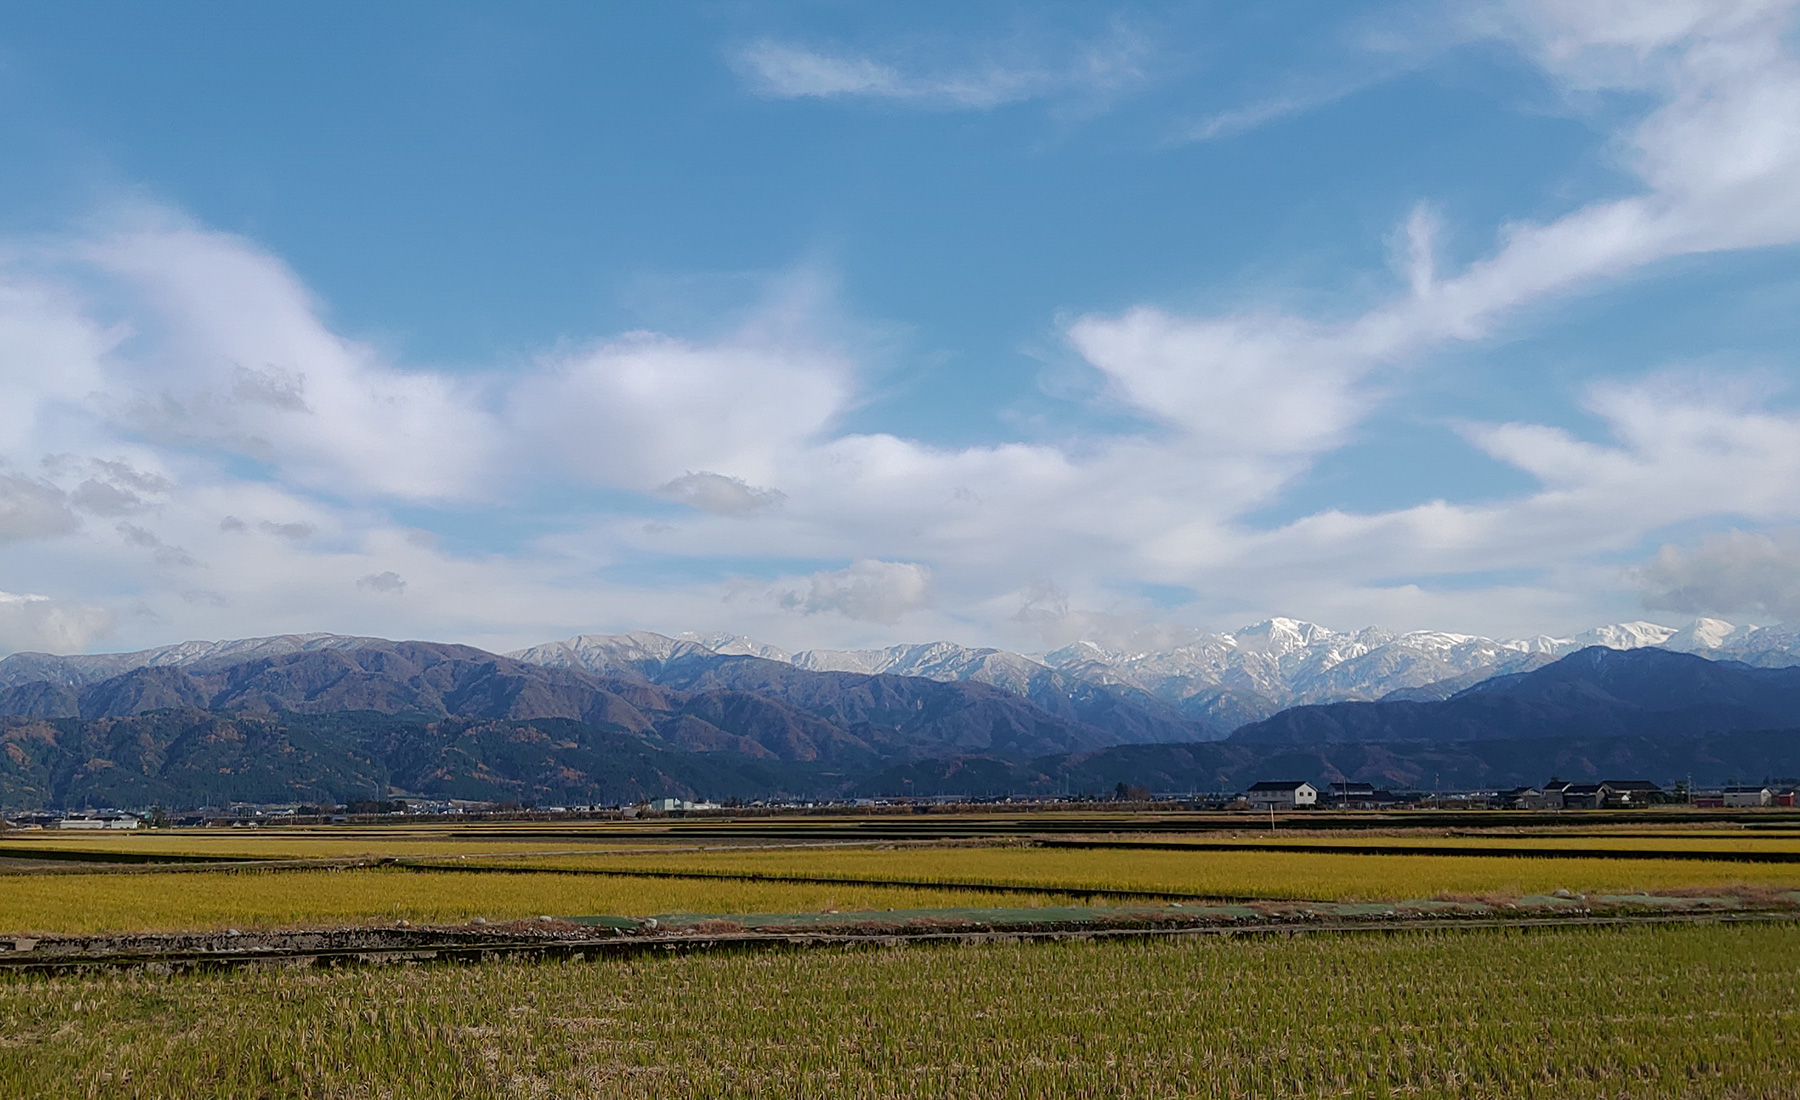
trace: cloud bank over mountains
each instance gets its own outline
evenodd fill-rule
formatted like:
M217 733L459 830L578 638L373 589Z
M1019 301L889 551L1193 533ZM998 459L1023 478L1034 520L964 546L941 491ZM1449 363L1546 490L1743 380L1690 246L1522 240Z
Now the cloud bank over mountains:
M1561 630L1631 607L1800 619L1800 562L1789 536L1762 532L1800 515L1800 412L1756 380L1647 362L1637 377L1588 384L1578 411L1595 429L1469 417L1465 443L1532 482L1527 491L1361 512L1326 506L1271 525L1257 520L1443 353L1490 346L1547 321L1557 305L1685 258L1800 244L1800 83L1791 3L1669 3L1519 4L1485 9L1478 32L1510 44L1575 111L1595 96L1642 106L1598 141L1612 150L1623 191L1542 220L1499 225L1487 253L1460 265L1439 257L1440 216L1423 207L1402 226L1401 287L1353 316L1297 311L1272 301L1214 313L1156 303L1069 313L1057 335L1092 378L1110 427L957 445L882 430L867 350L842 337L834 302L776 297L734 331L702 337L642 330L554 346L522 362L469 371L398 362L375 342L345 333L294 270L255 242L156 206L132 204L81 230L0 247L0 650L58 650L316 629L449 638L500 650L576 630L712 626L789 645L853 645L930 634L1033 648L1078 640L1099 620L1204 628L1279 613L1509 635ZM847 110L868 97L982 107L1040 94L994 75L914 77L887 63L815 54L768 40L739 57L768 96L825 98Z

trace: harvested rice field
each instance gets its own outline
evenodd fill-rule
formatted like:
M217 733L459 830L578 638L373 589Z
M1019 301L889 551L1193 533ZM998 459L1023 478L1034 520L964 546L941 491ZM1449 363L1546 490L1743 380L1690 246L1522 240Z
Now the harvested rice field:
M178 976L0 977L0 1095L58 1100L80 1097L208 1098L843 1097L1020 1098L1418 1096L1472 1098L1791 1098L1800 1069L1800 926L1782 924L1283 938L1063 943L642 956L619 960L367 968L332 971L246 970Z

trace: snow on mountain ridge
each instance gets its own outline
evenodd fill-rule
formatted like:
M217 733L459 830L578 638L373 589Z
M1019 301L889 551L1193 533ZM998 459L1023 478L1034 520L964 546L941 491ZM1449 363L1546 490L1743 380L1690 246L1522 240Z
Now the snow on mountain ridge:
M1409 697L1431 697L1435 685L1462 684L1505 672L1522 671L1591 644L1624 649L1656 646L1769 667L1800 665L1800 628L1739 626L1717 619L1700 619L1681 629L1643 621L1609 624L1572 636L1503 640L1431 629L1397 632L1374 626L1344 633L1304 620L1275 618L1228 633L1147 634L1117 647L1086 639L1037 656L941 641L856 650L811 649L792 653L740 635L686 633L672 637L643 631L613 635L588 634L518 650L507 655L526 662L626 676L648 675L653 668L687 656L744 655L785 662L811 670L913 676L945 681L973 680L1050 702L1100 688L1142 692L1196 719L1216 723L1259 717L1298 703L1375 699L1397 692ZM42 679L77 687L146 666L234 662L317 649L353 649L382 640L315 632L223 641L191 641L130 653L59 657L21 652L0 660L0 687ZM1161 648L1140 647L1153 638L1180 643Z
M760 642L742 635L718 632L710 633L683 632L675 636L677 640L694 643L720 655L737 656L752 656L785 662L790 662L793 656L787 651Z
M72 687L93 683L144 667L187 667L214 662L235 662L323 649L353 649L385 639L316 632L219 641L191 640L134 652L59 656L28 652L14 653L0 660L0 687L35 681L49 681Z
M1625 623L1602 626L1575 636L1571 641L1576 649L1594 645L1600 645L1615 649L1631 649L1662 645L1672 637L1680 633L1677 629L1643 621L1634 621Z

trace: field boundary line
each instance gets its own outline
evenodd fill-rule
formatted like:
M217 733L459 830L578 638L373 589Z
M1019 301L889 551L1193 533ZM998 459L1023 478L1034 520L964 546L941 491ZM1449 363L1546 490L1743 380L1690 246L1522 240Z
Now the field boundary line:
M1242 851L1323 854L1422 856L1466 856L1480 858L1528 858L1628 860L1685 860L1707 862L1800 863L1800 852L1743 852L1612 849L1474 847L1415 845L1331 844L1248 842L1237 843L1211 842L1076 840L1046 838L1036 841L1039 847L1066 849L1101 849L1217 852Z
M152 863L186 864L201 863L252 863L267 862L270 857L250 855L217 855L186 853L116 852L87 849L63 849L47 847L0 845L0 858L89 863L106 863L132 865Z
M1168 890L1019 884L993 884L963 881L941 881L863 877L808 876L753 872L727 872L511 866L430 864L403 860L389 866L428 873L461 871L486 873L569 874L667 879L752 881L782 884L858 886L959 890L1042 895L1072 895L1148 899L1171 898L1231 902L1287 900L1253 896Z
M165 973L235 969L245 967L330 967L365 964L486 962L504 958L585 960L653 953L697 953L723 951L1001 944L1032 942L1171 940L1211 936L1257 938L1332 935L1399 935L1437 932L1544 931L1713 924L1800 922L1800 914L1775 911L1756 912L1547 917L1410 919L1405 921L1309 921L1124 928L1041 928L910 931L898 929L863 932L738 932L559 939L500 939L484 943L271 949L234 952L200 951L140 952L107 956L0 959L0 972L63 974L131 969Z

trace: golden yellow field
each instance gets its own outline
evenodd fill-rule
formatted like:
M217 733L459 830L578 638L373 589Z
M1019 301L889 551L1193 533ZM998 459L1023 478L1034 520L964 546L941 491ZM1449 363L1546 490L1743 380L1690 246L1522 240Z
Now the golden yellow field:
M1003 894L977 891L538 874L422 873L375 868L332 871L326 870L0 876L0 933L89 933L135 931L300 927L387 922L458 923L479 916L494 922L538 916L649 915L678 912L733 913L872 910L991 905L1025 906L1067 902L1066 896Z
M113 833L12 833L0 838L0 848L191 856L246 857L273 859L338 859L469 854L474 855L567 851L618 844L638 848L642 841L582 835L544 839L512 837L498 832L486 837L478 832L395 831L312 831L271 829L263 830L147 830Z
M896 880L937 885L1028 886L1057 891L1134 890L1176 895L1386 901L1453 895L1508 896L1545 893L1563 888L1585 893L1744 885L1800 889L1800 864L1725 863L1679 860L1524 858L1306 853L1004 847L772 849L551 857L523 861L533 865L575 869Z
M1587 834L1579 835L1383 835L1303 834L1277 833L1158 837L1147 841L1132 837L1108 838L1113 842L1236 844L1350 847L1432 847L1451 851L1469 848L1507 848L1552 851L1660 851L1800 853L1800 835L1697 834L1673 831L1665 834L1620 836Z
M1433 846L1442 855L1039 847L1016 841L854 845L824 841L831 823L789 822L775 844L768 829L710 836L679 824L595 824L551 829L502 825L176 830L122 834L14 833L0 841L4 850L254 857L319 861L388 858L450 866L454 871L359 870L85 870L67 862L13 860L12 871L81 872L0 874L0 933L317 925L405 920L424 923L555 915L652 915L679 911L728 913L1030 904L1112 890L1166 897L1210 896L1333 901L1393 901L1441 897L1507 898L1565 889L1586 894L1681 890L1800 889L1800 864L1559 857L1557 849L1740 851L1800 850L1800 839L1721 828L1590 830L1581 835L1501 832L1469 835L1277 833L1277 843ZM1543 858L1457 855L1470 846L1544 851ZM1189 838L1216 843L1232 836L1215 832ZM814 883L759 881L758 877L824 880ZM1267 843L1271 836L1244 832L1239 839ZM571 873L501 873L530 867Z

